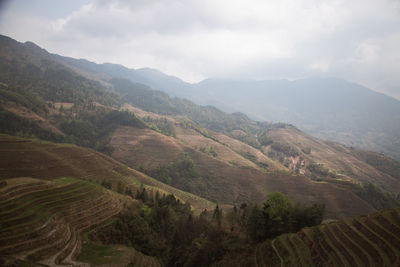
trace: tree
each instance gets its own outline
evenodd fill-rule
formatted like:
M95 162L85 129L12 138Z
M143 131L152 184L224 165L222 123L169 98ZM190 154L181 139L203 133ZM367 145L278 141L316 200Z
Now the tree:
M222 210L220 209L219 208L218 204L217 204L214 211L213 216L213 220L214 218L217 222L217 225L220 226L221 226Z
M296 232L305 227L310 226L317 225L321 223L323 218L324 206L323 204L312 204L311 206L307 206L299 203L296 203L292 211L290 218L291 231Z
M267 199L264 203L264 209L268 214L271 218L275 218L278 219L288 215L293 207L293 204L289 197L284 194L280 192L274 192L267 195Z
M248 214L246 222L246 228L247 236L251 238L254 242L260 242L264 240L269 237L270 223L270 221L267 213L266 213L256 205L251 205L248 209L249 214Z
M289 197L282 193L278 192L274 192L267 195L267 199L264 203L263 211L268 217L271 222L271 228L269 232L274 235L285 232L289 227L289 219L293 208L293 204Z

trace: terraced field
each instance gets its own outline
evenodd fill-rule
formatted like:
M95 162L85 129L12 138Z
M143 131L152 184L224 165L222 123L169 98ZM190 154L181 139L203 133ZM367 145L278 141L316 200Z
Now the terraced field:
M28 176L34 178L50 180L62 177L73 177L100 184L105 182L109 183L111 190L118 191L119 187L123 191L128 188L134 193L143 186L151 191L158 191L162 194L173 194L180 199L191 204L196 211L200 211L213 208L215 204L207 200L164 184L142 173L130 168L107 156L90 149L67 144L58 144L42 141L35 139L27 139L6 135L0 134L0 178L24 177Z
M157 258L146 255L138 251L133 248L120 245L98 245L91 243L87 243L85 240L80 255L78 256L78 260L84 262L90 262L92 266L101 266L114 267L124 266L147 267L160 267L162 266L160 262Z
M74 260L81 250L81 232L89 230L105 222L120 211L120 201L115 194L98 185L86 181L70 178L59 178L51 181L29 178L14 178L1 180L0 187L0 264L14 264L19 265L23 262L38 262L42 264L52 266L62 264L78 265Z
M321 225L317 227L305 228L295 234L288 234L282 235L272 241L268 241L258 246L256 252L256 260L257 266L400 266L400 208L387 210L367 216L363 216L348 220Z

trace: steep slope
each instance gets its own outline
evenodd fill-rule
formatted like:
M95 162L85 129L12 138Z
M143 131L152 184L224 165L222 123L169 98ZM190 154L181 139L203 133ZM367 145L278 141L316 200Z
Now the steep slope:
M400 264L400 209L392 209L369 215L343 221L326 224L311 228L305 228L295 234L287 234L280 236L272 241L270 240L258 246L256 253L256 264L259 266L396 266Z
M0 223L1 227L0 240L0 252L1 258L15 258L19 260L42 261L46 264L77 264L73 259L80 253L81 241L80 233L104 222L120 211L120 200L109 191L100 186L88 182L70 178L61 178L50 181L28 178L2 179L0 211Z
M148 256L129 246L110 246L94 243L87 239L87 232L112 224L116 215L134 203L138 213L144 206L131 198L140 192L151 198L173 194L181 201L190 202L196 214L205 209L212 209L215 205L209 201L161 183L110 158L90 149L64 144L56 144L39 140L25 139L0 134L0 265L5 266L37 265L50 266L72 265L87 266L86 262L92 264L108 264L144 266L161 266L159 259Z
M57 144L29 139L23 139L0 134L0 178L29 177L50 180L63 177L72 177L90 181L99 184L108 184L109 188L117 192L125 193L128 188L134 193L143 186L154 192L159 191L164 194L173 194L184 201L190 202L194 208L200 210L213 207L213 203L201 198L179 190L155 180L135 170L131 169L117 161L93 150L72 145L66 144Z
M222 204L240 204L244 202L262 202L268 192L278 191L286 193L295 201L322 203L326 205L326 218L340 218L359 215L374 211L374 208L350 191L325 182L315 182L304 176L295 176L276 173L264 173L250 167L233 166L204 153L193 149L178 140L147 129L141 129L130 127L118 128L112 137L111 144L114 149L113 157L133 167L141 170L176 187Z
M190 84L152 69L129 69L119 65L111 64L98 65L69 58L61 58L60 62L95 75L100 81L109 81L110 77L118 77L127 79L133 82L145 84L155 89L161 90L171 95L189 99L200 105L213 105L227 112L243 112L258 120L264 120L291 123L311 135L363 149L385 153L400 160L399 126L400 118L392 114L400 114L400 102L393 98L373 91L362 86L331 78L314 78L292 81L283 80L257 81L210 79L205 80L197 84Z
M277 161L272 160L259 150L245 143L221 133L206 129L202 127L182 116L169 116L161 115L151 112L146 111L128 104L124 104L121 109L133 112L137 116L142 119L155 130L170 136L173 136L182 141L188 146L194 149L205 153L208 155L233 165L240 166L244 166L256 168L261 168L270 171L288 170ZM163 131L163 125L168 125L169 132Z
M400 102L394 98L373 91L362 86L331 78L310 78L305 80L288 81L284 80L270 81L234 81L213 79L207 80L193 86L192 95L185 93L185 97L201 104L212 104L227 111L233 112L239 110L260 120L292 123L300 129L314 136L377 152L382 152L398 159L400 158L399 128L400 124Z
M373 183L378 185L386 190L396 193L400 191L400 166L398 162L388 159L377 164L373 164L379 157L384 158L382 155L370 152L369 156L361 157L366 153L361 151L341 145L337 143L324 141L310 136L291 126L286 126L282 127L276 127L266 133L271 143L264 148L272 156L277 156L282 155L290 165L289 167L304 173L311 172L320 177L329 176L333 178L339 178L364 183ZM388 168L379 168L379 165L383 165L386 161Z
M300 166L296 177L295 159L282 153L278 135L269 149L267 137L270 125L253 121L241 113L227 114L211 106L203 107L184 99L174 98L143 85L109 76L106 86L79 75L79 64L71 69L50 54L31 43L22 44L3 36L0 56L4 58L1 76L0 101L2 108L0 112L1 131L10 134L35 137L60 142L67 142L89 147L111 155L135 168L140 169L162 181L218 202L229 204L251 201L261 202L267 193L276 190L290 193L295 200L330 203L328 216L339 217L372 210L353 188L354 184L338 185L338 178L318 183L303 175L327 177L342 171L332 158L323 158L323 153L317 158L307 160L326 160L333 165L331 172L324 173L312 164L304 162L305 172ZM372 181L376 173L385 173L374 164L367 164L371 172L359 177L352 173L339 177L353 182ZM393 168L390 176L381 175L381 187L391 188L397 168ZM347 194L360 209L357 213L354 207L347 207L342 199L334 194ZM351 166L367 160L358 154L358 161L354 160L348 164L348 168L363 169L363 165ZM68 167L70 172L76 172L76 168L85 162L68 159L72 162ZM130 112L120 111L128 109L142 115L140 119ZM121 186L137 183L123 179ZM289 144L289 153L299 150ZM39 171L28 167L27 174ZM74 175L87 176L86 171ZM317 187L316 195L308 195ZM320 150L326 149L320 141ZM19 172L23 172L24 166L19 166ZM118 190L118 181L112 187ZM317 195L328 191L327 196ZM92 67L97 67L89 62L85 62ZM158 183L156 187L165 185Z
M91 102L96 102L103 105L114 107L118 107L120 103L117 95L107 92L104 87L99 82L88 79L59 63L53 59L52 55L43 49L30 42L20 43L10 38L4 36L0 36L0 50L1 66L0 79L4 90L8 88L11 92L6 93L2 92L2 96L7 98L12 101L19 100L29 100L34 103L21 102L27 105L31 104L36 110L44 109L47 103L45 101L74 103L82 105Z
M334 176L338 179L327 179L326 182L348 181L355 184L371 183L376 184L387 190L397 194L400 169L400 165L389 159L383 161L392 162L390 171L384 168L379 168L371 159L367 160L349 151L357 151L333 142L325 142L307 135L290 125L282 124L254 123L239 114L231 117L226 115L207 118L201 109L194 115L188 112L190 120L180 124L181 119L167 119L175 130L175 136L182 139L193 148L199 145L199 139L205 145L200 148L205 152L212 153L218 146L207 147L206 138L210 141L215 141L228 147L265 170L274 172L283 170L303 175L324 178ZM144 98L140 90L133 84L125 80L120 85L115 85L126 93L126 99L131 103L147 109L147 113L136 109L144 118L155 115L149 111L161 113L166 110L168 115L169 109L159 109L163 106L168 106L173 99L161 94L157 101L150 97ZM172 116L182 116L180 107L171 105L178 110L177 115L172 112ZM252 145L254 149L249 149L249 145L244 145L243 142ZM142 103L147 101L152 104L146 105ZM157 95L155 91L146 93ZM230 165L236 161L228 161ZM213 128L219 132L212 132ZM239 118L236 122L234 118ZM218 127L213 126L218 123ZM243 166L243 161L239 164Z

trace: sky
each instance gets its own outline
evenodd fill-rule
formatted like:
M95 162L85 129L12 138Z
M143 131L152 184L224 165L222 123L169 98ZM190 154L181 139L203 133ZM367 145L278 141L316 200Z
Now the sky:
M197 82L203 79L213 77L240 79L295 79L317 76L337 77L360 84L400 99L400 0L185 0L11 0L0 0L0 34L9 36L21 42L32 41L50 52L77 58L84 58L97 63L111 62L134 68L151 67L189 82Z

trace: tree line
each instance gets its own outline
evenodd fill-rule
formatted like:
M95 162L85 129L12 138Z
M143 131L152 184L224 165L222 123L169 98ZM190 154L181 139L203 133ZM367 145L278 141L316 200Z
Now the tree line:
M109 244L123 244L134 248L148 255L159 258L166 266L209 266L213 264L236 265L240 263L241 265L252 264L252 254L257 243L273 238L283 233L299 231L302 227L317 225L321 222L324 209L322 205L313 204L307 205L292 202L286 195L277 192L269 194L261 206L254 204L243 204L238 207L222 208L218 205L212 210L204 210L196 216L192 211L189 203L183 203L172 195L161 195L158 191L154 194L142 188L135 192L127 191L128 195L137 200L126 207L116 218L113 223L104 228L91 232L90 236L91 240Z

